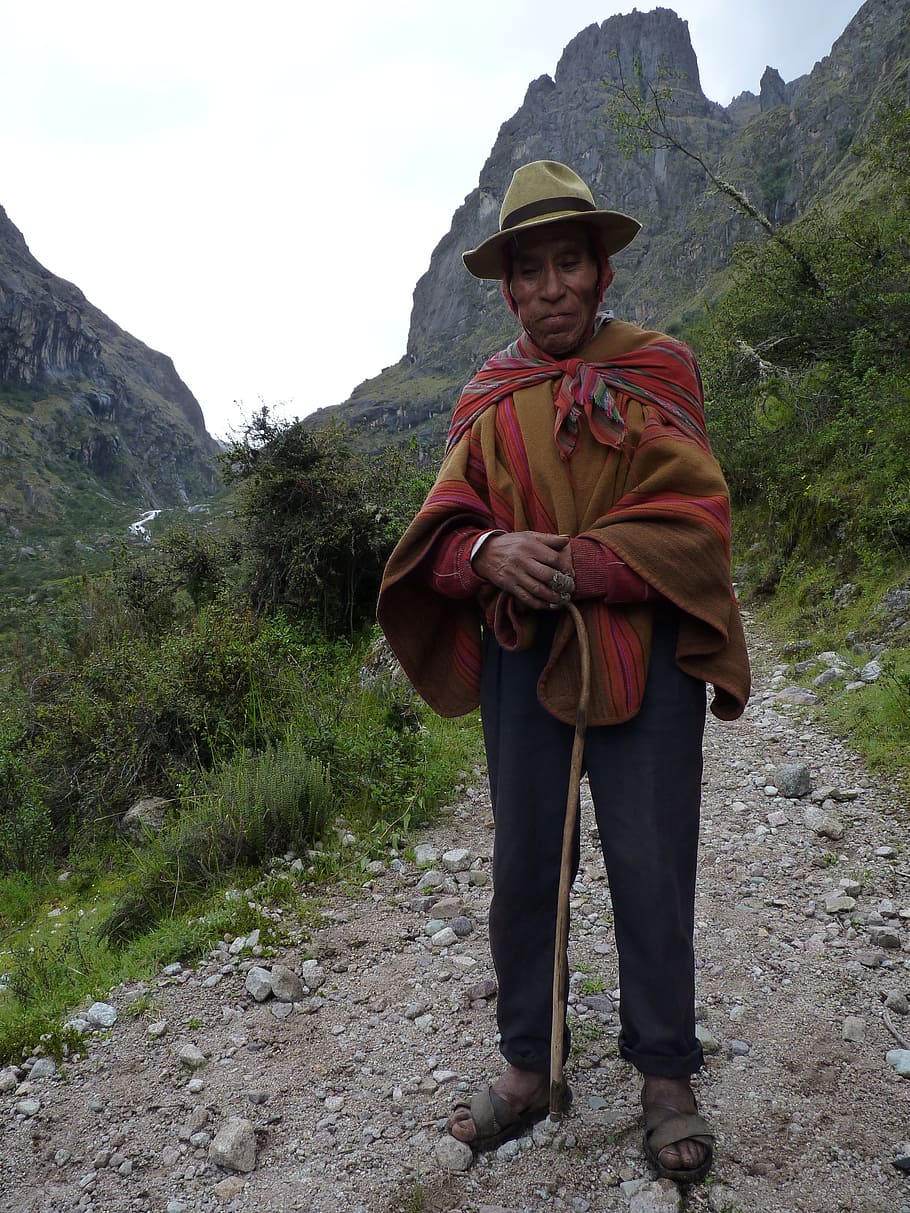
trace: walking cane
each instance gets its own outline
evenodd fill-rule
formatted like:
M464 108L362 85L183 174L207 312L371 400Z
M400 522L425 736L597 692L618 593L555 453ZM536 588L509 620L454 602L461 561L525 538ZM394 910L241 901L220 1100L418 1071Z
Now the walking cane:
M551 1047L550 1060L550 1117L559 1120L568 1106L568 1089L563 1072L563 1057L566 1008L565 997L569 919L569 901L572 879L572 861L573 843L578 814L579 792L590 687L590 655L587 634L581 614L573 603L567 602L566 607L574 622L579 646L581 683L571 760L563 835L557 908L556 935L553 975Z

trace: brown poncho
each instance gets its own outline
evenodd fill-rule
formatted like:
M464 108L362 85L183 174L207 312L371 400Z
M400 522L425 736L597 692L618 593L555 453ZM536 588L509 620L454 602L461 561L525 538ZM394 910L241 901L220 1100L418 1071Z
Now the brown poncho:
M441 716L459 716L478 706L483 622L506 648L524 648L533 637L537 616L491 584L470 600L447 599L429 588L424 565L437 541L452 527L469 525L513 531L526 529L600 539L680 610L676 662L686 672L715 686L712 712L725 720L741 715L749 693L749 663L730 573L729 493L704 431L699 374L688 348L662 334L615 321L602 328L576 358L556 362L534 348L526 337L488 362L466 388L453 417L448 453L425 503L397 545L387 565L378 603L378 620L416 690ZM591 600L579 603L593 654L590 725L620 723L639 711L647 675L654 607L645 603L620 605ZM568 615L560 623L537 690L541 704L558 719L574 723L579 689L577 640Z

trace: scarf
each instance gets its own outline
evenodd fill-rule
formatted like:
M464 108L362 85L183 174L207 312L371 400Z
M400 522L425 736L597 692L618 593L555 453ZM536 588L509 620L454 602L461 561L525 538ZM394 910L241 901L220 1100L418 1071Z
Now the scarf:
M601 444L620 449L626 428L622 403L632 397L652 406L671 424L708 451L709 445L703 414L701 380L693 353L679 342L667 336L641 349L615 356L607 362L586 362L580 358L555 359L543 353L524 332L515 342L486 361L463 389L451 420L446 445L447 456L485 411L515 392L549 380L561 380L555 398L554 438L562 460L568 461L576 447L580 415L584 413L593 436Z

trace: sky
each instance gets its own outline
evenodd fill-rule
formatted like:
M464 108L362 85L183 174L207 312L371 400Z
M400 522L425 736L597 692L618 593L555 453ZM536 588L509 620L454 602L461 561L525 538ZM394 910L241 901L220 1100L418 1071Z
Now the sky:
M98 0L0 0L0 202L44 267L76 284L93 304L145 343L168 354L202 406L209 431L221 438L237 432L262 404L288 418L345 400L356 385L397 361L405 351L413 288L457 208L474 187L502 123L520 107L530 80L554 72L562 49L581 29L635 6L610 0L352 0L326 5L297 0ZM764 66L773 65L788 82L812 69L860 8L860 0L664 0L688 23L706 95L724 105L745 89L757 93Z

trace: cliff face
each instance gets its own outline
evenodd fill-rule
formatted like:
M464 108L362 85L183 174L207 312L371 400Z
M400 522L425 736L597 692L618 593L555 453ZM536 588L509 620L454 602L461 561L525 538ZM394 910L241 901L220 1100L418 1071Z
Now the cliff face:
M213 490L217 481L213 459L218 445L208 436L199 404L177 374L170 359L127 334L90 303L76 287L48 272L30 253L22 235L0 207L0 518L10 522L37 517L51 518L66 512L75 484L88 488L92 480L100 492L144 505L174 504Z
M703 170L679 153L660 148L625 159L608 115L606 82L634 81L637 61L645 80L657 83L671 72L672 113L683 141L746 193L778 223L789 222L838 186L853 164L851 146L880 101L895 89L910 60L910 0L868 0L826 57L808 75L786 84L773 66L765 70L758 95L744 93L725 108L705 98L687 24L668 9L612 17L579 33L565 48L554 75L533 81L519 110L503 124L477 184L453 216L451 227L434 251L429 268L416 285L406 354L399 363L358 387L345 404L313 415L311 425L337 415L359 430L366 445L415 438L435 455L458 389L480 360L516 335L514 320L502 304L498 284L477 283L463 268L460 255L497 229L502 196L517 165L545 157L569 163L589 182L599 203L639 217L644 226L638 238L615 259L616 277L607 300L618 315L648 326L674 327L712 277L728 263L735 242L759 237L756 226L735 214L726 201L709 193Z

